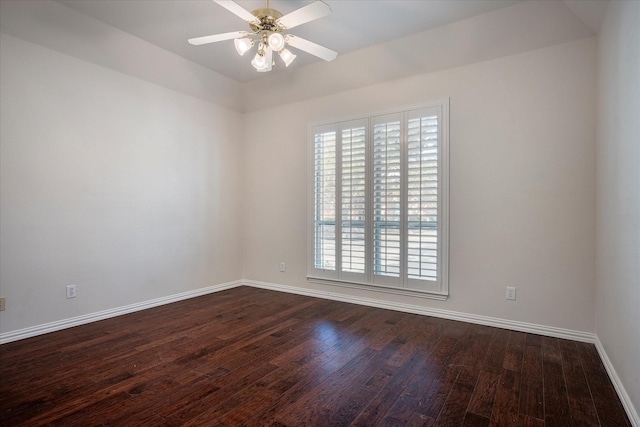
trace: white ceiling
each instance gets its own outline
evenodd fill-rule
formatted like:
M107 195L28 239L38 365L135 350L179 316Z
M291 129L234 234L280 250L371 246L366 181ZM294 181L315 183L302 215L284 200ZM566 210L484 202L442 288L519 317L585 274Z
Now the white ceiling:
M193 46L187 43L188 38L244 29L245 22L210 0L0 0L0 33L25 40L97 65L241 112L253 111L380 83L428 73L590 37L597 34L607 9L607 0L325 0L334 11L329 16L294 28L292 33L338 51L338 58L329 64L301 51L289 69L277 60L273 72L257 73L250 64L252 55L238 56L231 40L202 46ZM286 14L314 0L270 0L270 6ZM265 5L259 0L237 0L241 6L249 10Z
M193 46L187 43L188 38L240 30L250 30L244 21L210 0L178 0L170 1L130 0L126 1L102 0L57 0L66 6L204 66L239 82L245 82L285 71L284 65L279 60L271 73L257 73L250 64L251 55L239 56L235 51L232 40L200 46ZM486 13L522 2L522 0L324 0L334 11L331 15L295 28L291 33L315 42L343 54ZM313 2L313 0L271 0L269 6L286 14ZM290 68L295 69L320 60L304 52L296 52L298 56ZM258 0L237 0L238 4L250 11L265 6L265 2Z

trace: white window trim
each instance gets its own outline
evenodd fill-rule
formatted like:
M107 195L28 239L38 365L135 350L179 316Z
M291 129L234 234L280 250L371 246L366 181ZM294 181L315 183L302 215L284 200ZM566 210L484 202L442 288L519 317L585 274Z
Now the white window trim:
M429 299L446 300L449 294L449 158L449 97L428 103L360 116L313 123L309 123L307 140L308 154L308 185L307 260L307 280L314 283L367 290L402 295L416 296ZM368 123L367 132L372 133L372 119L376 117L391 114L409 115L412 111L434 107L440 109L438 164L438 182L441 187L438 193L438 256L440 271L437 289L432 290L416 289L409 287L403 287L374 282L372 273L370 271L371 281L360 281L354 278L342 278L336 266L336 271L322 270L317 270L314 265L314 170L315 166L314 151L314 128L325 126L336 126L341 129L340 124L364 120ZM369 194L372 183L372 175L369 170L367 177L367 194ZM372 237L369 231L366 246L367 253L371 251ZM371 143L372 135L369 135L367 145L368 159ZM368 208L367 217L372 219L372 211ZM402 192L403 203L406 203L406 195ZM368 161L368 168L372 167L372 162ZM367 264L367 268L371 270L371 265ZM405 244L401 250L406 251ZM402 161L407 162L405 155ZM403 180L408 179L405 173ZM336 258L340 255L336 250Z

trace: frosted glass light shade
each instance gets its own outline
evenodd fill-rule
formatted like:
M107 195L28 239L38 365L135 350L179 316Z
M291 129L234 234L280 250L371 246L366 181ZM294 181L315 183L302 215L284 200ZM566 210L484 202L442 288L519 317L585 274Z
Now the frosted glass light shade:
M296 55L292 53L287 49L284 49L279 52L280 57L283 61L287 67L291 64L296 57Z
M257 71L261 72L267 72L272 70L273 60L273 51L270 47L266 47L264 55L265 59L265 67Z
M251 62L251 64L259 71L263 68L264 68L266 63L264 55L260 55L259 51Z
M256 69L259 72L264 72L271 71L272 67L273 57L272 58L273 52L270 47L265 47L263 52L258 52L254 58L251 63Z
M234 44L236 49L240 56L241 55L242 55L252 48L253 44L254 44L253 40L252 40L248 38L241 38L239 39L234 39Z
M277 52L284 48L285 44L285 41L283 36L279 33L273 33L269 35L268 40L268 44L269 46L272 50Z

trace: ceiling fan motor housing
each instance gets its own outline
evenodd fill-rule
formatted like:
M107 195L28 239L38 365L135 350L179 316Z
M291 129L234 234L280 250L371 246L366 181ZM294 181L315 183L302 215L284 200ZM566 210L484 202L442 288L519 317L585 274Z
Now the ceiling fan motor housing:
M252 10L252 14L257 17L260 23L250 23L250 26L253 31L257 33L263 31L280 32L284 29L275 21L284 15L275 9L267 8L261 8L253 11Z

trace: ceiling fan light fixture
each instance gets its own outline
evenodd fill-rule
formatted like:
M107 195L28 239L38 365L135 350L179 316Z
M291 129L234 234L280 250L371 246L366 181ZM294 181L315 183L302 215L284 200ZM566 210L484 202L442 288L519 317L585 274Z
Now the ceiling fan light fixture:
M273 62L273 51L270 47L266 46L264 51L265 63L265 67L262 69L258 70L258 72L267 72L272 70Z
M278 52L282 50L283 49L285 45L285 40L281 33L276 32L272 32L268 37L268 44L270 48L274 51Z
M283 61L284 62L286 67L288 67L293 61L296 57L296 55L292 53L292 52L285 48L286 49L282 49L279 53L280 57Z
M235 39L234 42L235 47L239 55L243 55L253 47L254 43L254 41L249 38L242 38L238 39Z
M260 69L264 68L266 63L264 55L259 52L257 52L253 60L251 61L251 65L259 71L260 71Z
M261 48L258 52L254 58L251 63L258 72L266 72L271 71L272 67L273 59L273 53L272 49L268 47Z

